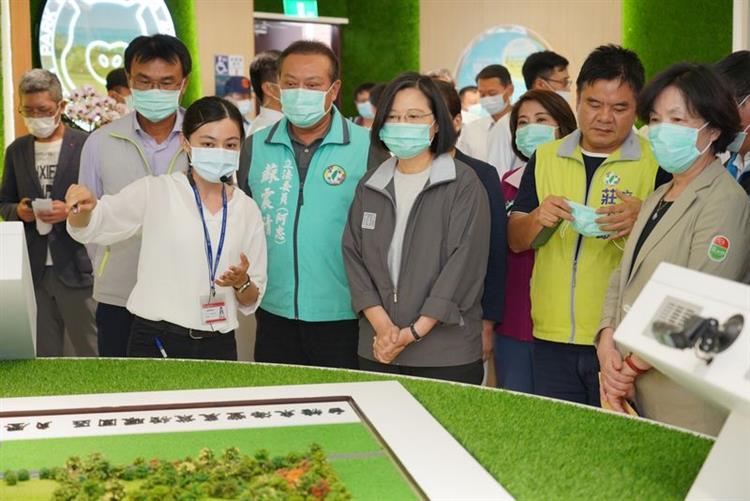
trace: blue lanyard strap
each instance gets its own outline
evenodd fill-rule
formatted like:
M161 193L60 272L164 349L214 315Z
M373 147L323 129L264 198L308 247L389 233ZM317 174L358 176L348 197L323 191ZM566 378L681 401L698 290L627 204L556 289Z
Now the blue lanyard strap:
M727 169L734 179L738 178L739 171L738 169L734 164L738 154L739 153L735 152L733 153L732 153L726 165Z
M210 235L207 226L204 215L202 202L197 188L191 177L190 184L193 190L196 202L201 219L204 233L204 240L205 244L209 275L211 297L215 297L215 279L224 244L226 230L227 216L227 202L226 187L222 184L222 221L220 237L217 249L215 262L213 259L213 253Z

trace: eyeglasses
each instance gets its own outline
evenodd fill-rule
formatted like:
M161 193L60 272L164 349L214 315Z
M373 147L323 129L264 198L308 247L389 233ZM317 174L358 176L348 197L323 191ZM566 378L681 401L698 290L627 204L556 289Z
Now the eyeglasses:
M134 79L131 84L132 87L137 90L151 90L155 89L162 90L180 90L183 84L183 80L176 82L170 80L168 81L153 81L145 79Z
M562 80L555 79L542 77L545 81L552 82L556 83L563 86L565 90L569 89L573 81L569 78Z
M28 107L20 108L19 111L22 117L29 118L45 118L54 116L58 112L59 106L55 107L46 107L34 108Z
M393 112L387 115L386 120L387 123L395 123L403 121L407 123L418 123L426 117L433 115L432 111L426 113L421 110L414 109L406 110L406 113L402 115L394 113Z

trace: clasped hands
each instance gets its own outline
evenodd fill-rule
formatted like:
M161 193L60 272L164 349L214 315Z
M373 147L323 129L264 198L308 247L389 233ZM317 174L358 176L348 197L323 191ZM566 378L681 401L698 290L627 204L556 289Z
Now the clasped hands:
M630 367L623 359L613 340L613 330L608 328L602 331L597 351L597 355L599 359L601 376L600 397L602 402L608 402L614 411L625 413L624 404L626 400L633 400L635 396L635 381L639 374ZM638 360L637 367L643 370L650 368L645 362Z
M377 361L386 364L390 364L403 350L407 346L415 341L409 327L400 328L392 324L376 329L376 335L373 340L373 353Z

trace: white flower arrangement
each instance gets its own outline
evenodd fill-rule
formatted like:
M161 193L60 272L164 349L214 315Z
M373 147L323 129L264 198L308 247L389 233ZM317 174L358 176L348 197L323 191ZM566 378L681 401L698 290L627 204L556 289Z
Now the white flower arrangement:
M103 96L97 93L93 87L89 85L85 85L81 88L76 88L71 91L68 104L65 110L66 117L86 131L91 132L102 126L115 120L128 113L128 110L126 106L117 102L109 96Z

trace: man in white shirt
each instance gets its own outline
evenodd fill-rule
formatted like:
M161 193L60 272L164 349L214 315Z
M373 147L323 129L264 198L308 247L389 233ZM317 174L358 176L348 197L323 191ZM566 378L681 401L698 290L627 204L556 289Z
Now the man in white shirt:
M259 109L255 119L247 131L247 135L249 136L278 122L283 116L279 99L279 91L277 83L278 77L278 61L280 52L276 50L270 50L257 54L253 59L250 66L250 79Z
M729 155L723 160L729 172L740 184L746 192L750 195L750 136L750 97L750 51L744 50L734 52L714 65L717 71L729 85L733 92L740 116L742 129L738 134L733 143L728 146Z
M520 163L510 147L510 137L509 116L511 109L510 101L514 88L509 71L503 65L488 65L477 74L476 80L479 93L481 106L490 115L479 119L464 127L456 147L469 156L491 164L497 169L500 176L506 171ZM493 134L498 134L499 138L493 138ZM500 130L492 132L495 128Z
M479 101L480 97L477 87L473 85L469 85L460 89L459 94L461 105L462 124L468 124L477 120L487 114L483 110Z

